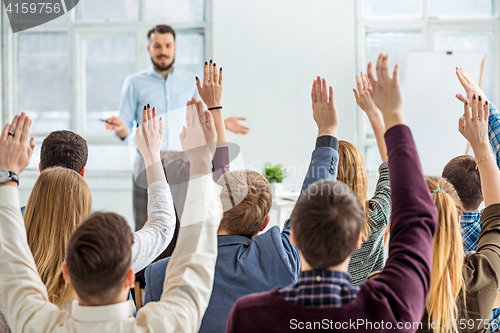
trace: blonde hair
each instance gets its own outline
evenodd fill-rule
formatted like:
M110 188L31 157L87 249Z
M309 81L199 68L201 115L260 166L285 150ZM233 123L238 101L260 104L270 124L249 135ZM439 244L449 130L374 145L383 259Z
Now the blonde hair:
M242 235L251 238L257 235L265 220L272 206L272 201L271 186L266 179L260 174L254 171L244 170L224 173L217 183L222 186L221 199L224 212L220 227L221 228L233 235Z
M90 190L83 177L75 171L59 167L45 169L37 179L26 206L24 217L28 240L39 274L47 289L50 302L62 307L67 301L72 300L75 296L73 288L64 281L62 274L62 264L65 259L67 242L70 236L76 228L91 212L92 202Z
M367 173L363 157L360 151L352 144L343 140L339 140L339 147L338 151L339 155L337 180L338 180L348 185L353 191L357 197L366 216L367 216L363 232L363 239L366 240L371 234L371 227L369 215L369 202L367 199L367 187L368 189Z
M441 177L427 177L426 180L434 203L438 212L438 222L433 244L433 254L430 289L426 301L428 315L431 322L437 322L438 332L459 332L455 324L459 315L457 304L458 297L461 290L463 299L461 304L465 304L465 286L462 273L464 256L460 220L462 205L457 193L452 185L445 179Z

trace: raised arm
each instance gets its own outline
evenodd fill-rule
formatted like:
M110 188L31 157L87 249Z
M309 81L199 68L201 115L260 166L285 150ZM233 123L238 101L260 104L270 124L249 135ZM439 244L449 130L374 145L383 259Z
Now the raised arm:
M338 141L336 137L338 126L338 114L334 102L333 88L327 86L326 80L318 76L313 83L311 94L313 114L313 118L317 125L318 133L315 150L313 151L311 160L301 191L303 191L311 184L322 179L337 179L338 157Z
M498 168L500 168L500 115L499 113L491 102L480 88L472 79L468 73L460 67L456 67L456 74L466 93L466 95L457 94L456 97L464 103L466 100L470 100L473 94L476 94L476 96L480 96L484 102L488 101L489 108L488 129L488 134L491 147L493 150Z
M374 76L372 63L368 64L368 76L372 87L368 89L377 106L382 112L386 128L385 138L388 150L391 188L392 192L392 212L391 235L389 247L389 258L385 267L378 277L365 283L361 288L369 288L371 292L384 296L393 306L393 317L399 321L414 322L419 322L425 308L425 300L429 288L433 237L436 226L437 214L424 179L415 145L409 129L406 125L401 89L398 77L399 65L395 67L392 78L389 73L389 56L380 54L377 64L377 77Z
M360 76L356 76L357 88L359 90L353 89L356 102L361 109L365 112L373 129L382 162L386 162L388 160L387 149L384 136L385 132L385 126L382 114L378 108L369 92L371 86L367 76L361 72Z
M147 107L143 109L143 118L142 122L143 126L137 126L136 131L136 136L137 146L145 162L148 184L148 219L142 229L134 233L134 242L132 248L132 267L135 272L140 271L148 265L164 251L170 243L174 234L176 223L175 211L169 185L167 184L160 156L160 151L162 142L163 128L163 121L157 119L156 108Z
M69 314L60 310L48 300L47 290L39 275L30 249L26 240L27 238L24 222L19 209L19 196L17 185L14 181L8 181L0 184L0 299L2 303L5 317L9 324L12 332L51 332L53 328L60 325L64 320L69 318ZM33 137L30 141L29 134L31 121L23 112L20 116L16 116L11 124L4 127L0 137L0 169L10 170L18 175L26 168L33 153L35 142Z
M217 139L212 115L208 113L197 115L195 108L189 107L187 111L187 125L181 134L182 147L190 160L190 178L184 212L182 216L181 223L177 245L169 262L166 272L163 293L159 302L151 302L138 311L137 318L138 325L146 326L153 332L177 331L188 332L197 332L206 309L211 295L217 255L217 232L222 216L222 205L220 199L221 188L212 179L210 164L211 159L209 148L206 143L204 133L213 139ZM201 102L196 105L203 113Z

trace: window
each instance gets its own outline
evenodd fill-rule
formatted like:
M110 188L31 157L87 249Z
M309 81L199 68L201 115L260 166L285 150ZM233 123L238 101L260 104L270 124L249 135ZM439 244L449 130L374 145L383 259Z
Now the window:
M481 52L486 54L486 60L482 80L482 88L491 99L498 100L500 84L499 79L495 74L499 67L498 40L500 36L500 21L498 15L498 0L479 0L475 1L463 0L357 0L358 26L358 72L366 70L367 63L375 61L379 53L384 52L390 54L392 63L400 62L402 82L404 82L405 66L410 52L414 50L463 51ZM370 176L376 175L380 160L374 136L368 120L363 111L359 109L358 126L360 147L364 153L368 170Z
M147 50L147 31L157 24L169 24L176 30L178 47L175 66L202 76L202 64L210 55L211 27L210 18L211 0L86 0L80 2L73 10L50 22L25 31L13 34L4 10L5 51L2 69L6 74L2 83L3 111L4 121L8 121L14 115L24 111L34 120L32 131L39 146L44 137L52 131L64 129L71 130L83 136L95 152L100 147L106 151L107 162L100 158L89 160L88 170L124 170L123 159L117 155L128 151L126 144L117 139L112 131L106 131L101 119L118 114L122 86L125 78L129 75L148 68L151 62ZM33 161L29 167L36 167L39 161Z

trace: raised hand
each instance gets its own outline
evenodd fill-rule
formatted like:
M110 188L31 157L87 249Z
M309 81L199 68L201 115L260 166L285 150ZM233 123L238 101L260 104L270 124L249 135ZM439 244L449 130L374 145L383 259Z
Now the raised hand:
M214 62L213 64L211 60L210 63L205 62L204 69L204 73L203 84L197 76L196 79L196 83L198 90L200 96L209 109L216 107L220 107L221 105L223 82L223 75L222 68L218 69L218 68Z
M481 96L473 94L470 102L466 100L464 103L464 115L459 120L459 131L470 143L474 151L475 155L479 153L479 155L491 153L488 135L488 101L484 101ZM484 156L476 156L478 159Z
M162 144L163 132L163 123L161 119L158 121L156 109L149 106L149 105L144 107L143 112L143 117L142 126L138 124L136 131L136 138L137 146L144 159L146 167L148 167L161 160L160 153Z
M389 68L389 55L380 54L376 65L377 77L375 77L371 61L368 65L368 78L371 85L368 90L376 105L383 114L386 130L394 126L407 123L404 117L404 106L400 83L398 78L399 72L399 64L396 64L394 69L392 78L390 77Z
M475 94L479 99L479 95L483 101L489 101L485 94L481 89L464 70L460 67L456 67L456 74L461 84L465 90L466 96L459 94L455 95L460 101L465 102L466 100L471 101L473 95Z
M30 118L23 112L21 115L16 115L11 124L6 124L3 129L0 138L0 169L6 169L10 170L18 175L28 166L31 157L35 146L35 140L29 136L32 122Z
M244 121L248 120L247 119L243 117L231 117L225 120L225 125L227 129L228 130L234 133L239 134L243 134L243 135L247 134L250 129L249 128L244 126L239 123L239 120Z
M338 114L334 102L333 88L327 86L326 80L318 76L316 80L313 83L311 94L313 113L313 117L318 127L318 136L325 134L335 136L337 135L338 123Z
M367 76L361 72L360 76L356 75L356 81L358 90L353 89L356 102L361 109L369 116L373 114L379 114L379 110L375 103L375 102L369 92L369 89L373 89L372 88Z
M197 102L194 97L188 104L186 112L186 126L184 126L180 136L182 147L186 155L191 161L191 175L199 173L206 174L210 172L210 165L215 149L213 145L217 140L217 135L212 114L204 109L202 100Z
M385 162L388 160L387 149L384 136L386 129L382 114L376 105L369 91L372 87L366 75L361 72L360 76L356 76L357 88L359 90L353 89L356 101L359 107L366 113L374 132L376 138L377 144L382 161Z

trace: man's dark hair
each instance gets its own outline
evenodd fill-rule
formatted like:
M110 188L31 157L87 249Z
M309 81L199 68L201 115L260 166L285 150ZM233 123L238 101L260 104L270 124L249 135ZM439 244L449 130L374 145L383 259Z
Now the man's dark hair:
M66 263L73 288L81 299L92 305L109 304L115 301L122 289L127 273L131 266L131 252L133 237L131 230L124 218L118 214L97 212L93 214L74 231L68 242L66 257Z
M171 26L165 25L157 25L149 31L147 35L148 39L150 39L152 34L157 33L162 34L171 33L173 36L175 42L176 34L174 30Z
M40 159L42 171L48 168L57 166L71 169L79 173L86 164L88 156L88 149L86 140L80 136L70 131L54 131L47 136L44 140L41 147L41 155Z
M483 200L483 198L480 175L479 171L476 167L477 165L474 157L467 155L463 155L454 158L445 166L442 173L442 177L446 178L453 186L457 192L465 211L476 211Z
M356 249L356 244L360 234L363 230L366 217L357 197L347 184L335 180L323 180L310 185L301 195L290 218L291 227L295 238L297 247L307 262L314 269L324 269L341 264L347 257L353 254Z

